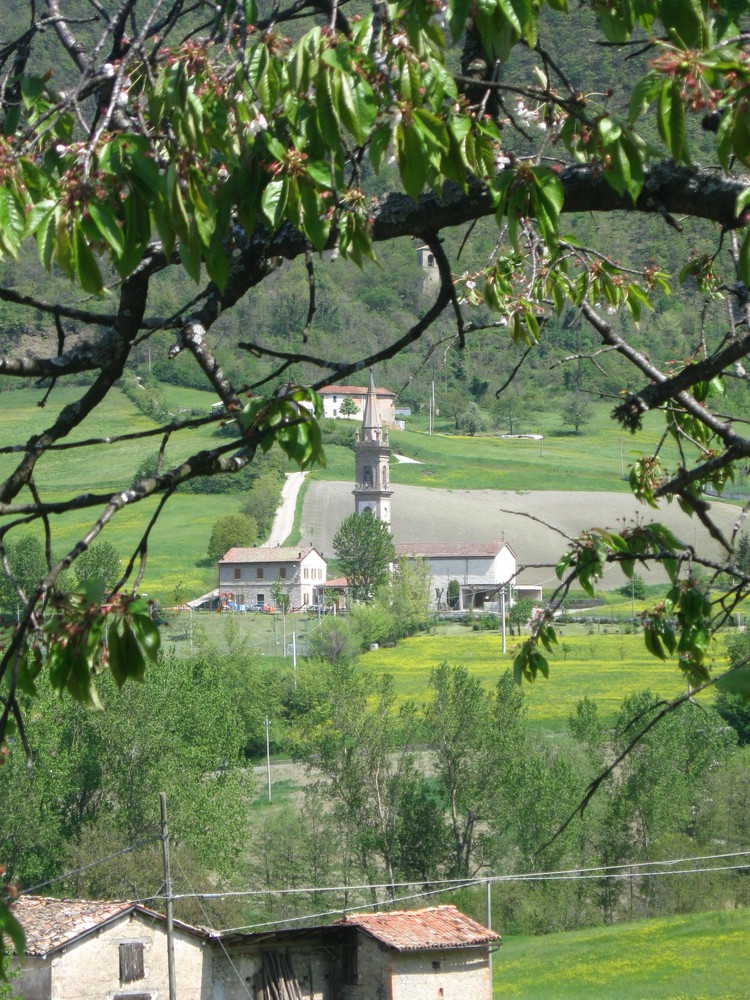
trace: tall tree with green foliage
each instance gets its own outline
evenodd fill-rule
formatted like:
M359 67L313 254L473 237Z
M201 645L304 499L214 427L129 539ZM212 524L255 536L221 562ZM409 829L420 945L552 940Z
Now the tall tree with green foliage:
M245 514L237 513L223 516L215 522L211 534L207 551L208 558L213 562L219 561L232 547L249 547L257 540L257 525L255 519Z
M110 542L105 541L96 543L79 557L75 564L75 575L78 583L82 584L89 579L98 579L102 581L105 591L109 592L116 583L122 574L122 570L120 554Z
M355 513L346 518L338 528L333 539L333 547L354 599L364 601L371 600L377 588L387 581L390 565L395 557L395 550L389 526L374 516L370 510L366 510L361 514Z

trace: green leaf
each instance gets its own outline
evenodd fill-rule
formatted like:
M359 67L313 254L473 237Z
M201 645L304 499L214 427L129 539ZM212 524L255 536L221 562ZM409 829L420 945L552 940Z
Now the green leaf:
M124 240L122 232L114 213L109 205L97 202L91 202L88 207L90 216L100 233L116 256L121 256L124 250Z
M716 681L715 687L724 693L739 694L745 703L750 703L750 664L746 664L729 672L728 675Z
M341 122L333 95L333 82L331 74L322 70L318 77L316 89L316 102L318 121L321 132L333 144L339 144L341 135Z
M97 261L87 241L81 225L77 220L74 232L75 266L78 277L82 287L87 293L100 295L102 291L102 275Z
M303 227L306 234L317 251L321 251L325 248L330 230L330 224L324 213L323 206L314 188L302 179L299 184L299 194L303 209Z
M5 900L0 898L0 954L4 954L4 949L3 936L7 935L12 942L16 955L23 956L25 952L25 937L23 929L21 925L13 914L8 904Z
M276 230L281 222L286 204L288 191L286 178L272 180L264 189L261 200L262 212L272 231Z
M661 76L654 71L650 71L638 80L631 92L629 104L629 120L632 125L655 99L659 92L661 84Z
M135 636L139 644L145 652L147 657L153 662L157 660L160 647L160 634L158 628L147 613L138 615L133 615L132 622Z
M678 163L686 158L686 130L685 111L681 96L679 83L675 81L671 88L671 106L669 118L669 146L674 160Z
M405 190L416 203L426 183L427 167L422 144L419 134L413 126L398 126L395 131L396 137L396 154L400 174Z
M750 228L748 228L741 246L739 256L739 275L746 288L750 288Z
M371 135L369 146L369 154L371 162L376 173L380 172L385 154L391 142L392 135L390 124L385 124L378 127Z

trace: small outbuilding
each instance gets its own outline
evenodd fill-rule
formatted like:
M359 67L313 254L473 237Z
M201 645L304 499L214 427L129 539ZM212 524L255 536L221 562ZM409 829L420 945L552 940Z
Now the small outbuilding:
M94 1000L153 1000L169 996L166 925L163 915L132 901L93 901L31 896L22 896L14 903L14 911L24 930L26 943L21 980L15 986L23 1000L79 1000L84 997ZM212 996L212 935L205 930L174 921L174 945L177 993L181 1000L209 1000Z
M216 955L214 966L214 997L233 998L233 984L240 980L246 983L254 1000L288 1000L429 1000L491 1000L490 948L497 945L500 936L463 914L451 904L417 910L350 914L330 925L223 938L224 952Z

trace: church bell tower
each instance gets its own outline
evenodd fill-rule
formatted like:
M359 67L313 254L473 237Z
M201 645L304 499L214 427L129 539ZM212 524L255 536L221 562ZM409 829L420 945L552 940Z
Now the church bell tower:
M355 512L360 515L369 508L374 517L391 526L391 495L389 476L389 462L390 450L387 431L383 432L378 405L373 373L371 369L368 393L366 397L361 432L357 431L355 443L355 488L353 492L355 500Z

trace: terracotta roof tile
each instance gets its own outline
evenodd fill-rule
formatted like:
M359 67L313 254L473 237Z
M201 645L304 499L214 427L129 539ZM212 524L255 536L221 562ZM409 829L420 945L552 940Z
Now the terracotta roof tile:
M419 951L473 946L499 940L499 935L463 914L453 905L441 905L420 910L348 915L336 922L337 926L356 926L385 945L398 951Z
M368 386L337 385L329 385L321 387L318 391L320 395L324 395L339 394L344 396L349 395L357 395L366 396L368 391ZM377 396L395 397L395 393L389 389L375 387L375 391Z
M85 934L111 921L134 911L158 920L164 920L164 916L135 902L126 900L114 901L70 899L34 896L20 896L13 905L13 912L23 927L26 939L26 954L32 956L43 956L55 951ZM181 921L175 921L175 927L202 936L211 936L205 929L194 927Z
M316 550L312 547L266 547L261 546L257 547L234 547L227 551L220 561L222 563L268 563L295 562Z
M63 899L55 899L47 897L20 896L14 904L14 913L23 927L26 937L26 954L31 955L45 955L59 948L88 931L132 909L134 903L127 901L94 901Z

